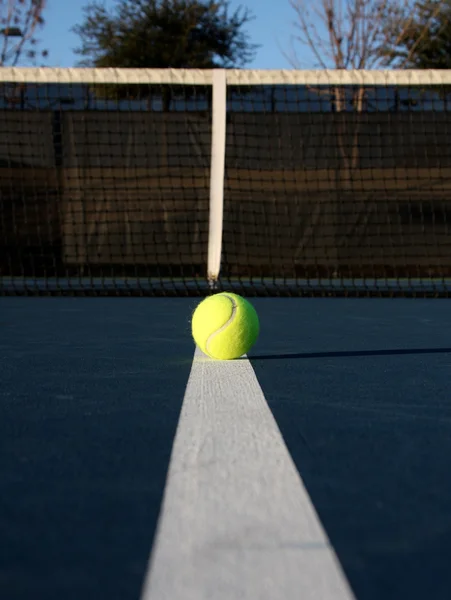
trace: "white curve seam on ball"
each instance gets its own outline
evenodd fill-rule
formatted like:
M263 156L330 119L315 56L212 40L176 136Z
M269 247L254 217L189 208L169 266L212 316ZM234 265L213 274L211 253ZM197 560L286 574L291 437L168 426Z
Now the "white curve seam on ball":
M232 311L231 315L227 321L217 330L211 334L207 339L206 344L206 349L208 354L210 355L209 347L209 343L214 339L214 337L226 329L233 320L235 316L237 305L234 299L225 293L224 296L230 300L232 304Z

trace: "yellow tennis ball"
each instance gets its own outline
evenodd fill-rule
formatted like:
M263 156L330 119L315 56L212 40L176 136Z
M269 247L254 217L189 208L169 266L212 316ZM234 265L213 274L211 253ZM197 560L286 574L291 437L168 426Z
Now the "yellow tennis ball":
M236 294L226 292L207 297L197 306L192 319L192 334L196 343L205 354L212 358L223 360L229 360L237 358L247 353L256 341L259 333L259 321L258 316L252 304L242 297Z

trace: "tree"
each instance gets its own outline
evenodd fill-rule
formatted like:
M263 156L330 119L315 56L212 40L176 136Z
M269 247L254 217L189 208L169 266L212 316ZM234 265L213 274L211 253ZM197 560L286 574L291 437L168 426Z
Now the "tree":
M296 16L294 25L295 31L292 42L306 48L312 53L315 60L315 67L323 69L366 69L377 68L381 63L380 49L386 46L385 32L382 24L390 16L398 15L404 8L400 3L408 4L409 0L320 0L313 2L306 0L289 0ZM360 127L358 119L352 126L344 114L336 123L337 133L336 139L342 163L340 174L345 186L352 180L351 173L358 161L358 138ZM333 110L338 113L345 113L349 109L358 112L362 111L368 90L362 87L350 88L335 86L328 89L312 89L313 92L327 97ZM302 64L294 47L289 58L293 66L298 67Z
M432 69L451 69L451 2L447 0L424 0L415 3L410 15L403 15L406 25L397 36L392 33L387 40L387 46L384 52L385 60L395 67L401 68ZM396 31L396 24L388 21L386 25L388 33Z
M85 21L73 29L81 37L81 47L75 51L82 57L81 65L101 67L154 68L206 68L244 66L253 58L256 46L250 43L247 33L242 29L251 18L249 11L240 7L230 14L229 0L116 0L115 9L110 13L103 4L95 0L85 8Z
M422 13L423 19L417 22L415 16L420 14L416 0L320 0L316 3L308 0L289 0L296 15L293 42L309 49L314 56L318 68L351 69L376 69L392 66L403 68L411 65L420 43L444 4L450 5L449 0L422 0L429 9ZM360 119L355 119L353 127L345 116L337 121L337 142L343 163L344 182L351 180L350 172L358 163ZM348 88L336 86L327 91L333 110L338 113L349 111L360 113L368 102L373 90L359 86ZM290 58L292 65L298 67L300 63L297 53L292 51Z
M389 66L391 59L387 53L387 48L399 43L410 26L415 5L415 0L320 0L311 7L312 3L308 0L289 0L296 15L293 43L308 48L313 54L317 67L322 68L349 69L375 69ZM292 52L290 59L294 66L299 66L300 62L296 52ZM425 0L430 4L441 3L445 0Z
M301 62L296 51L299 44L313 55L315 66L321 68L362 70L377 69L390 66L396 61L392 49L397 49L412 25L416 0L316 0L289 0L296 16L292 51L289 57L293 66L299 67ZM331 85L320 87L310 87L310 93L325 102L333 112L328 121L333 133L334 147L329 149L329 155L334 157L328 176L334 183L333 189L340 198L352 197L358 218L367 219L373 189L361 182L358 195L355 186L361 160L361 149L368 145L368 138L361 139L365 127L368 132L368 116L361 114L373 108L373 102L378 99L378 89L367 85ZM331 252L338 269L341 262L340 252L345 238L349 231L349 220L332 206L324 209L326 216L332 215L328 224L335 254ZM384 90L385 97L392 96L391 110L396 110L399 105L398 89ZM399 68L407 66L412 56L413 44L396 64ZM357 208L357 201L363 202L361 213ZM424 33L419 27L419 36Z
M16 66L24 54L28 60L35 61L39 56L44 57L48 56L46 50L38 52L36 48L38 43L36 36L37 32L44 24L43 14L45 7L45 0L0 0L0 66Z

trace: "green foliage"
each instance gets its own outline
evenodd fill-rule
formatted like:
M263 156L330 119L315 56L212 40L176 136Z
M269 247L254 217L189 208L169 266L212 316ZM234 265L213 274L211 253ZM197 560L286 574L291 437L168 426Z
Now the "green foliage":
M429 69L451 69L451 0L422 0L414 4L412 13L397 16L395 20L391 14L386 21L386 29L392 34L387 37L390 41L384 51L386 62L395 67L402 68Z
M113 11L109 12L101 2L94 0L84 9L85 21L73 29L81 38L81 45L76 51L81 57L80 65L100 67L149 68L195 68L242 67L252 60L257 46L250 43L247 35L243 28L251 18L249 11L239 8L231 13L228 0L117 0Z

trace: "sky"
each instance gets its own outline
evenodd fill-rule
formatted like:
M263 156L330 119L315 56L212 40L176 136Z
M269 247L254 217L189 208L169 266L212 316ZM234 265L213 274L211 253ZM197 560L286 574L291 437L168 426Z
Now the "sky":
M284 69L291 68L290 62L284 55L284 51L289 52L295 14L288 0L231 0L231 7L235 8L241 5L247 7L254 15L255 19L246 26L252 42L260 45L254 61L246 68L261 69ZM78 58L72 50L78 46L79 39L70 29L83 21L83 13L82 8L88 4L88 0L47 0L47 6L45 16L46 24L44 29L39 32L39 37L42 41L42 47L49 50L49 56L45 66L62 67L68 67L75 66ZM104 0L105 7L114 7L114 0Z

